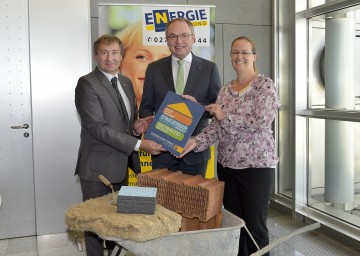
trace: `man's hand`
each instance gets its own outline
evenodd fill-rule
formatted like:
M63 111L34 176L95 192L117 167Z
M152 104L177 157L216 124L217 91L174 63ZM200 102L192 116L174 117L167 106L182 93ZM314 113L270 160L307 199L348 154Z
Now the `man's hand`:
M152 155L157 155L161 153L162 151L166 151L161 145L157 143L150 140L143 139L141 140L140 149L141 149L146 152Z
M190 95L182 95L182 97L192 101L196 103L198 103L195 97L194 97Z
M191 138L190 138L186 145L185 146L183 150L183 151L179 157L176 158L181 158L192 150L197 146L196 140Z
M148 128L151 121L153 120L154 116L150 116L141 119L137 119L134 124L134 131L136 134L140 134L145 133Z

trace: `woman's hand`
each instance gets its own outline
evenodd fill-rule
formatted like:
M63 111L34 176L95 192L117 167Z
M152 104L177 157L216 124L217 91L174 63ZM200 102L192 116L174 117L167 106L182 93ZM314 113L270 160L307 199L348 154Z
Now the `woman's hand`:
M191 138L190 138L184 148L180 156L176 157L179 158L181 158L192 150L197 146L196 140Z
M221 106L218 104L210 104L206 106L205 105L205 110L209 112L212 115L219 121L222 121L225 117L225 115L223 111L222 110Z

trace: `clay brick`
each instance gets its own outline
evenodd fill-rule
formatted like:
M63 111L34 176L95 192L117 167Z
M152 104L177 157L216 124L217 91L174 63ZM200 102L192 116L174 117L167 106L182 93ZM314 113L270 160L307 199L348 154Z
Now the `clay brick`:
M211 179L206 179L199 175L193 176L184 174L180 171L174 172L169 171L166 169L157 169L138 175L138 186L148 186L150 185L158 188L157 199L159 204L182 215L183 219L183 225L182 229L187 231L191 230L221 227L222 218L221 216L223 195L224 191L224 182L219 181L215 178Z

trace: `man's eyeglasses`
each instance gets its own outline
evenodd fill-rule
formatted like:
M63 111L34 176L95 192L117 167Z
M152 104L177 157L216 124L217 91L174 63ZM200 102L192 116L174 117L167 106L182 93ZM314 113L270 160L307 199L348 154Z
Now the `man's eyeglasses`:
M172 42L177 40L179 38L183 41L187 41L192 34L190 34L184 33L180 35L170 34L171 35L167 36L167 40L169 41L173 41Z
M248 51L232 51L231 53L230 51L230 56L235 57L239 55L239 54L245 56L251 55L256 53Z

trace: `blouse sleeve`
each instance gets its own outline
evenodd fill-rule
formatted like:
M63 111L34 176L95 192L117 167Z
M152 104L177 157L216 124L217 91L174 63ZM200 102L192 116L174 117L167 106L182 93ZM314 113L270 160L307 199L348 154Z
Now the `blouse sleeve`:
M275 86L273 82L270 78L263 77L253 85L252 91L245 97L246 100L241 103L241 106L233 106L233 110L228 112L220 124L222 128L226 130L227 133L231 134L235 134L241 131L253 131L266 130L270 128L271 124L274 119L280 104Z
M207 127L202 130L203 131L196 136L195 137L196 142L197 140L197 145L195 149L194 150L195 152L199 152L203 151L208 148L212 145L219 139L219 135L221 131L220 122L214 117L213 116L210 123ZM217 104L221 105L222 98L224 94L224 87L222 87L218 95L216 102Z

